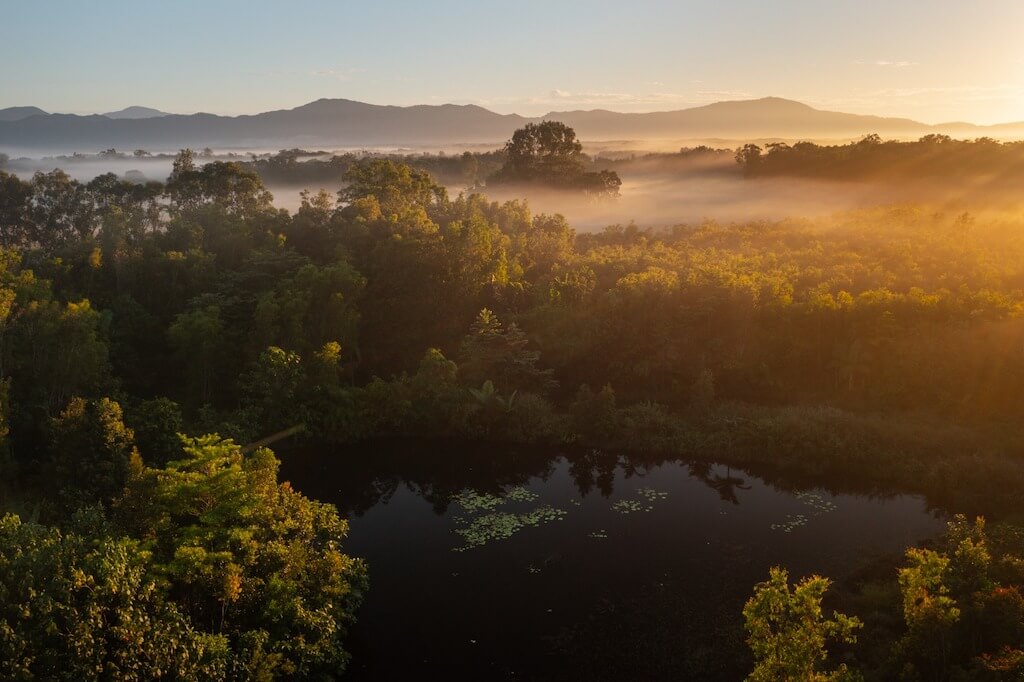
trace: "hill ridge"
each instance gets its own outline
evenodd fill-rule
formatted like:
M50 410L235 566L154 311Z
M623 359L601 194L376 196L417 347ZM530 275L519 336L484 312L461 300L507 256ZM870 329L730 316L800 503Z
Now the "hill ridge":
M175 149L187 146L248 148L282 146L406 146L481 143L500 144L525 123L556 119L574 127L582 140L672 139L853 138L871 133L892 137L911 137L940 132L954 135L1024 137L1024 122L982 126L966 123L931 125L910 119L825 111L795 100L778 97L723 101L682 109L648 112L618 112L605 109L555 111L536 117L497 113L475 104L421 104L406 106L372 104L344 98L322 98L291 108L234 116L222 116L208 113L170 114L142 107L129 107L136 115L129 116L52 114L26 107L0 109L0 150L41 149L64 152L117 148Z

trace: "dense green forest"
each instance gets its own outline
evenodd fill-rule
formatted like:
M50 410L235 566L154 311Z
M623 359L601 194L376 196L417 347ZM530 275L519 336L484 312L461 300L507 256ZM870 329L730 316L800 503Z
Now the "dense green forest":
M779 679L780 668L802 675L820 664L827 638L843 639L848 664L888 679L895 667L921 679L952 679L955 670L985 670L994 679L1017 679L1022 669L1021 542L1012 521L1024 489L1024 444L1018 426L1024 414L1024 217L1019 213L939 213L917 206L891 206L812 219L682 225L660 231L620 225L578 235L561 215L534 215L525 201L493 202L478 192L453 197L426 171L389 158L344 159L339 193L307 193L295 214L276 208L263 180L287 155L251 166L218 160L203 165L186 149L166 183L133 184L108 173L83 184L56 170L25 181L0 171L0 415L2 419L0 559L0 677L12 679L318 677L345 669L343 638L368 582L364 565L342 552L347 526L333 507L308 500L277 479L277 459L259 440L285 429L315 443L338 443L408 435L646 450L771 467L794 474L838 473L879 489L921 491L935 505L999 520L992 535L959 521L946 547L910 551L899 569L843 598L864 623L820 616L824 582L803 583L791 595L784 574L773 574L747 608L760 679ZM581 164L578 146L561 141L571 165L510 163L508 149L489 172L470 154L444 160L472 185L485 172L544 182L550 173L618 192L618 184ZM800 145L759 157L740 151L751 174L793 157ZM818 147L810 167L838 163L835 152Z
M792 145L781 142L770 143L763 147L750 143L737 151L735 158L749 176L799 176L842 179L884 178L891 181L980 178L993 183L1019 182L1024 172L1024 142L1003 142L985 137L972 140L958 140L942 134L930 134L914 141L883 140L877 133L845 145L820 145L810 142L799 142Z
M346 181L346 173L354 166L370 157L400 162L429 173L436 181L447 186L462 186L477 190L485 185L518 188L538 186L550 189L578 191L593 197L613 197L618 195L621 181L617 173L606 168L612 161L583 154L582 145L571 128L554 120L529 125L518 131L503 149L491 152L464 152L460 155L434 154L329 154L296 149L282 151L274 155L255 159L246 165L256 171L264 182L306 186L311 183L343 185Z
M682 148L677 152L597 152L589 155L579 152L577 158L587 179L575 181L576 187L596 182L603 172L634 178L652 175L686 176L695 174L730 176L738 172L748 178L796 177L850 181L880 180L898 185L913 183L969 183L955 186L958 192L988 189L1012 190L1024 175L1024 142L1000 142L987 137L964 141L933 133L914 141L886 140L872 134L855 142L827 145L808 141L752 143L735 150L699 146ZM439 182L450 187L496 187L508 182L510 171L505 170L511 150L507 147L497 151L465 151L460 154L431 153L383 154L355 153L335 154L295 149L267 155L242 164L255 170L268 184L332 186L343 183L346 170L368 157L389 158L428 172ZM548 181L549 186L574 186L563 177Z

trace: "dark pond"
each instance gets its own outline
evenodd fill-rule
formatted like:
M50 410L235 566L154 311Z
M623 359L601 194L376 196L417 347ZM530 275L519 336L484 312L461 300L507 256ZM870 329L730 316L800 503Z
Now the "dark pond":
M743 643L741 608L754 583L765 579L770 565L786 565L794 577L815 573L840 577L873 556L896 552L939 532L944 525L920 497L871 495L831 481L786 482L720 465L587 452L429 442L392 442L326 451L281 453L284 477L310 497L335 503L351 523L347 551L369 561L371 589L348 642L353 659L347 679L481 679L741 679L751 665Z

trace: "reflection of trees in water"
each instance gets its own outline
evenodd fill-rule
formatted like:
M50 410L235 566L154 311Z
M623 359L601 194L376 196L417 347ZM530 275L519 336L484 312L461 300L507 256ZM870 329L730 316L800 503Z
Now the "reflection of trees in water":
M708 462L691 462L688 467L691 476L701 481L716 491L722 500L738 506L739 501L736 491L752 489L750 485L746 483L744 478L732 475L731 467L726 466L726 472L724 476L714 471L714 465Z
M359 516L376 505L388 502L403 485L428 502L437 514L445 514L453 496L466 489L502 496L513 486L525 485L532 479L548 480L560 458L568 460L568 472L581 498L594 490L606 498L612 496L617 475L627 479L660 465L674 463L686 466L690 475L715 491L723 501L739 505L739 491L750 490L749 478L753 476L779 490L790 493L812 487L819 487L833 494L847 492L881 498L888 497L893 493L867 489L850 480L836 481L838 485L775 471L744 471L738 476L731 466L680 457L667 457L650 452L620 453L597 449L520 446L475 442L398 440L347 446L333 453L322 449L281 453L283 475L308 497L337 504L343 516Z
M370 481L360 505L356 509L356 513L361 514L376 505L389 502L402 483L402 479L396 475L390 475L390 476L374 479Z
M620 456L597 449L592 449L585 452L576 452L569 458L570 462L569 473L581 497L585 496L596 487L603 497L610 497L614 489L615 472L620 464Z
M402 484L431 504L433 511L438 514L445 513L453 495L467 489L501 496L509 487L526 484L532 478L548 480L560 452L536 447L518 447L487 443L397 440L348 446L333 454L322 450L288 454L282 457L284 473L304 493L316 499L335 503L344 517L359 516L378 504L389 501Z

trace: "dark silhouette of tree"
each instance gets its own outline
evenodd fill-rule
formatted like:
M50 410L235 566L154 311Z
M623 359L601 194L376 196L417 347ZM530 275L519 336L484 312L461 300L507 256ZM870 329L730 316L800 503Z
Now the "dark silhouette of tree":
M496 184L536 184L551 188L576 190L597 196L617 196L622 182L614 171L587 172L581 144L572 128L558 121L546 121L539 123L530 123L515 132L504 148L507 159L501 170L491 176L489 182Z

